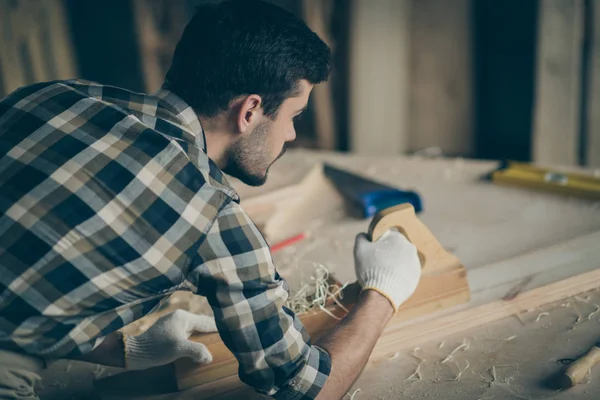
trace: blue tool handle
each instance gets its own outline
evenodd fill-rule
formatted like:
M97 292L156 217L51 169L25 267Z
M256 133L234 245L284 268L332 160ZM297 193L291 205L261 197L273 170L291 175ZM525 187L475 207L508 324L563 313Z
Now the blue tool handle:
M422 212L422 205L420 197L417 193L409 191L387 190L382 190L380 191L366 192L359 194L360 200L357 204L362 210L363 216L365 218L371 218L378 212L384 209L404 203L410 203L414 208L416 213Z

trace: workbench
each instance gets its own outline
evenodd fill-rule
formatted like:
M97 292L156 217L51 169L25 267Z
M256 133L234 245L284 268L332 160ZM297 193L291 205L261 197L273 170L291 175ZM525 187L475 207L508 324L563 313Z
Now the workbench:
M417 191L423 199L424 211L420 217L442 244L459 258L467 269L472 289L498 277L477 275L477 269L484 265L494 265L500 274L514 259L538 250L582 239L593 240L600 231L600 203L495 185L480 179L497 166L495 162L459 159L408 157L367 157L301 150L289 152L271 168L268 183L262 187L252 188L235 183L244 203L245 199L299 182L315 164L323 161L393 186ZM483 326L402 350L371 363L349 393L356 391L354 399L440 398L447 399L597 399L600 392L600 369L592 372L590 382L561 393L547 383L564 368L565 359L575 358L589 349L600 337L600 313L595 313L600 306L600 291L591 291ZM368 221L352 218L346 213L343 201L332 188L320 188L318 193L305 193L311 213L298 222L309 236L306 240L277 252L274 257L277 268L293 290L310 274L315 264L325 265L341 282L354 280L352 250L355 235L368 227ZM129 372L115 376L119 369L89 367L82 363L59 361L47 371L42 399L65 398L65 394L89 398L92 393L103 399L189 399L206 398L197 389L171 394L163 393L174 390L169 366L145 372ZM570 268L558 268L547 274L537 274L523 285L523 290L577 274L578 262L576 257L551 261ZM472 291L472 302L485 303L492 295L506 291L519 282L518 270L513 280L484 291ZM175 308L195 308L179 300ZM248 389L246 399L262 398ZM221 396L217 399L240 398L238 393L233 396ZM91 388L91 379L96 379L95 389Z

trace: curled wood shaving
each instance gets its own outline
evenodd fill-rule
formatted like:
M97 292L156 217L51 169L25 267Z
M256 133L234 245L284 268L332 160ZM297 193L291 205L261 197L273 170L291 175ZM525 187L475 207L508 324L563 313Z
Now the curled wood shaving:
M420 370L422 363L426 360L421 360L418 364L414 373L405 379L405 381L410 380L422 380L422 378Z
M547 312L541 312L537 317L535 321L536 323L539 322L539 321L543 316L547 316L551 315Z
M355 396L362 390L359 388L357 388L352 394L348 393L349 397L350 395L350 400L354 400Z
M443 364L453 359L454 354L460 350L466 351L469 347L469 342L465 341L467 340L465 339L462 344L458 346L440 362Z
M595 310L590 313L586 318L587 321L591 320L591 319L594 315L600 311L600 306L596 304L592 304L595 306Z
M333 318L339 320L341 319L330 312L325 306L330 298L337 305L346 312L348 311L339 300L342 294L342 290L347 286L347 283L340 287L329 284L329 278L330 274L328 269L324 266L320 264L315 264L315 272L310 278L310 282L303 284L300 289L291 295L284 305L298 315L312 311L319 310L323 311Z
M468 360L464 360L466 361L466 365L464 369L462 369L457 361L454 361L454 362L457 367L459 371L457 375L454 380L456 381L460 380L460 379L462 375L470 366L470 364Z

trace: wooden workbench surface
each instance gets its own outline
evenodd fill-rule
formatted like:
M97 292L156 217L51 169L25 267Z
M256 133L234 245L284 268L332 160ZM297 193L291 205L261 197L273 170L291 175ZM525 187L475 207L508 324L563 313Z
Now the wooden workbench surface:
M255 195L298 182L317 163L323 161L400 188L415 190L422 196L424 208L421 218L443 245L459 257L468 270L511 258L588 234L600 231L600 208L598 203L495 185L478 179L494 168L496 163L460 159L386 158L363 157L307 151L291 151L272 167L268 183L261 188L251 188L235 183L243 201ZM542 311L535 310L522 316L524 323L512 318L454 337L445 338L442 348L439 343L423 343L422 350L401 352L392 360L382 360L371 366L355 385L363 391L356 393L355 399L441 398L450 399L480 398L485 399L540 398L555 392L540 385L540 378L563 367L552 360L573 357L584 351L600 337L599 314L572 329L575 313L591 313L600 301L599 292L592 292L587 299L571 300L575 305L560 307L564 302L548 307L549 315L543 315L535 322ZM318 195L307 193L313 212L296 228L309 233L309 239L274 254L277 267L293 288L310 273L315 263L326 265L342 281L353 280L352 246L355 234L366 229L368 222L346 216L342 201L331 188L321 188ZM593 395L586 397L585 391L600 393L600 370L589 385L574 389L580 398L598 398ZM110 382L103 381L102 398L134 398L117 394L120 389L110 388ZM470 344L467 351L459 350L451 362L439 363L464 340ZM193 390L180 394L135 398L194 398L200 394ZM406 381L422 358L427 360L421 364L421 379L414 377ZM65 388L46 387L47 398L51 398ZM452 381L468 362L470 366L457 381ZM571 398L568 393L558 393L556 399ZM47 373L55 380L58 369ZM496 379L487 369L494 367ZM62 362L55 368L65 368Z

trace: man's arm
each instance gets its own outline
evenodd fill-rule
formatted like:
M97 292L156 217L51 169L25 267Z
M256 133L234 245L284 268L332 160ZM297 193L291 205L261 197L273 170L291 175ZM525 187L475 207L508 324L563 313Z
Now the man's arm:
M298 400L314 399L324 384L329 374L331 361L329 354L325 350L310 344L310 338L298 317L284 305L288 295L287 285L275 269L268 245L252 221L237 203L231 203L221 211L198 250L198 258L192 262L186 276L190 289L198 294L206 296L214 312L216 324L222 340L239 362L239 376L242 381L261 392L277 399Z
M341 399L350 388L361 373L373 349L385 326L393 314L393 308L391 304L385 297L372 290L362 292L356 305L344 319L338 325L316 342L316 345L326 350L332 359L332 368L329 376L317 399Z
M364 233L357 236L354 250L355 266L357 278L363 289L356 305L341 323L316 344L329 352L332 362L332 366L329 377L319 394L318 399L341 399L350 388L360 374L385 326L397 308L413 294L420 278L421 268L416 248L400 233L389 231L375 242L371 242Z

